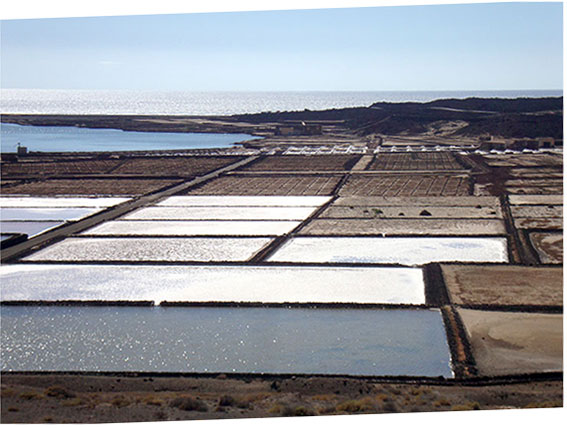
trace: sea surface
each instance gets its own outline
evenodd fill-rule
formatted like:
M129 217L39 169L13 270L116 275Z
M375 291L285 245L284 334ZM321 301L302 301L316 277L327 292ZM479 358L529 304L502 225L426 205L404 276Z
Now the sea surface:
M318 91L306 92L237 92L139 91L117 90L51 90L1 89L0 113L39 114L98 114L121 115L225 115L271 111L295 111L307 109L311 110L363 106L368 106L378 101L399 102L413 101L424 102L442 98L493 97L505 98L562 96L562 90L475 91L376 91L354 92L341 91L329 92Z
M213 148L231 147L234 143L253 139L251 135L243 134L173 133L137 132L108 129L95 129L71 127L43 126L25 126L1 123L0 128L0 150L3 154L16 152L18 144L27 147L29 151L52 152L126 151L149 150L167 150Z

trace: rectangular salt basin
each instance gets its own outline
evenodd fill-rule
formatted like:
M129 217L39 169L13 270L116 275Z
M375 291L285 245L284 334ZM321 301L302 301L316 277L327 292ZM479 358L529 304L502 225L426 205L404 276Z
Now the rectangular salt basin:
M461 196L453 197L431 196L426 197L390 196L386 197L374 196L342 196L333 202L333 206L351 206L355 207L359 206L370 207L374 206L383 207L411 206L430 207L434 207L438 206L443 207L495 207L500 205L499 197L489 196Z
M229 206L297 206L321 206L332 198L328 196L172 196L158 203L157 205L164 206L192 206L196 207L213 206L218 206L222 207Z
M556 195L510 195L508 196L510 204L515 205L541 205L545 204L554 205L563 205L563 195L558 194Z
M205 372L270 373L435 376L453 377L450 365L450 356L441 315L438 310L295 309L285 308L178 308L144 307L2 307L1 370L6 371L112 371L201 373Z
M506 238L496 238L443 237L435 238L418 237L404 238L361 237L351 238L340 237L330 238L322 238L298 237L288 241L270 257L269 261L279 262L330 263L367 263L417 265L421 265L433 262L508 262Z
M334 218L338 219L361 218L390 218L405 219L410 218L423 219L442 218L451 219L502 219L502 214L499 206L471 207L431 206L401 206L393 207L376 205L368 206L336 206L332 205L320 214L319 218Z
M89 300L106 301L152 301L158 304L163 301L196 302L249 302L272 303L347 303L370 304L425 304L423 274L420 268L400 268L378 267L350 268L286 267L198 266L163 266L51 265L7 265L0 267L0 277L2 284L2 301L85 301Z
M535 205L527 206L512 206L510 207L513 218L556 218L563 219L563 205Z
M70 220L68 221L77 220L100 211L100 208L7 208L3 207L0 211L0 218L4 221L23 221L27 220L36 221Z
M487 220L471 219L390 219L380 219L316 219L308 223L306 227L300 231L300 235L319 235L338 236L345 235L349 236L360 235L380 235L384 236L399 235L435 235L440 236L505 235L506 231L503 221L492 219Z
M144 235L157 236L180 236L217 235L248 236L276 236L285 234L290 232L297 227L300 223L299 221L178 221L174 220L162 221L125 221L110 221L86 231L83 235L119 235L140 236Z
M63 224L66 222L60 221L2 221L0 224L0 231L3 233L19 233L24 234L29 236L27 237L33 237Z
M101 208L116 205L127 201L131 198L105 197L82 197L78 198L74 197L0 197L0 207L16 207L23 208L44 207L48 208L61 207L88 207Z
M310 216L318 207L150 207L148 208L143 208L121 218L131 220L302 220Z
M271 242L271 238L68 238L63 241L24 258L25 261L130 261L246 261Z

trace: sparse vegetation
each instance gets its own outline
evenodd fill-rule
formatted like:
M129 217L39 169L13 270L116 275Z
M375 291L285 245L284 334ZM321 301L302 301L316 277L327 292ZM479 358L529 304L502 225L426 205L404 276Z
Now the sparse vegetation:
M456 411L481 410L480 406L478 402L466 402L468 403L460 404L452 406L451 410Z
M39 393L35 391L26 391L20 394L20 398L27 400L36 400L43 399L44 397L44 395Z
M194 398L190 396L181 396L173 399L170 403L170 407L175 407L185 411L192 411L207 412L208 408L206 404L201 400L197 398Z
M61 399L74 398L75 394L71 392L60 386L51 386L45 390L45 394L50 397L60 398Z
M376 407L374 401L368 397L357 400L349 400L341 403L336 406L336 408L338 411L350 413L357 413L372 412L376 411Z
M120 408L128 406L131 402L123 396L121 395L116 397L111 401L111 403L112 405L117 407Z
M288 407L287 406L282 409L281 415L286 417L293 416L314 416L315 412L311 409L303 406L298 406L294 408Z

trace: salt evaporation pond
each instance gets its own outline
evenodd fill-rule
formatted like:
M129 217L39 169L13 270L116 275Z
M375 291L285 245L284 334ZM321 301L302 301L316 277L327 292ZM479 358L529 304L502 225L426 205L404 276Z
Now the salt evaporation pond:
M153 207L143 208L136 211L123 217L124 219L133 220L302 220L310 216L317 208L315 207L256 207Z
M110 266L96 265L5 265L0 268L0 277L2 284L2 301L88 301L152 301L158 304L163 301L192 302L241 302L288 303L425 304L425 297L422 271L418 268L399 268L379 267L357 268L279 267L209 266L139 266L117 265Z
M0 230L5 233L21 233L32 237L64 224L67 221L76 221L100 211L108 207L127 201L129 198L91 198L85 197L81 198L49 197L0 197Z
M441 315L438 310L398 310L249 308L80 307L2 307L1 370L6 371L112 371L289 373L369 375L453 376L450 366L450 356Z
M5 208L9 207L14 208L62 208L66 207L73 208L90 208L88 207L99 208L112 206L130 200L130 198L106 197L25 197L0 197L0 207Z
M247 221L243 220L237 221L177 221L173 220L163 221L130 221L122 220L120 221L109 221L84 232L83 235L116 235L139 236L147 235L154 236L195 236L204 235L209 236L220 235L243 236L273 236L282 235L290 232L299 225L300 221Z
M319 206L329 201L332 198L328 196L208 196L204 195L202 196L172 196L158 203L159 206L179 206L210 207L217 206L221 207L232 206L250 207L251 206L261 206L265 207L270 206L274 207L281 206L293 206L298 207L303 206L312 207Z
M98 208L12 208L2 207L0 211L0 218L4 221L19 221L27 220L31 221L74 220L78 220L101 210Z
M125 131L114 129L97 129L61 126L26 126L2 123L0 127L1 135L1 153L7 153L16 152L17 143L27 147L29 151L54 152L131 151L193 149L198 148L216 148L231 147L234 143L254 139L252 135L242 134L183 133L149 132L141 132Z
M388 264L421 265L433 262L508 262L506 238L470 238L466 237L444 238L396 238L368 237L346 238L339 237L331 238L318 238L298 237L290 240L271 256L268 260L279 262L346 263L371 263Z
M23 260L34 261L125 261L131 262L142 261L202 261L206 262L215 261L246 261L271 242L271 238L143 238L88 238L68 238L59 243L53 245L28 256Z
M41 222L43 221L2 221L0 224L0 232L5 233L24 234L29 236L27 237L33 237L63 224L66 223L62 221L56 222L58 221Z

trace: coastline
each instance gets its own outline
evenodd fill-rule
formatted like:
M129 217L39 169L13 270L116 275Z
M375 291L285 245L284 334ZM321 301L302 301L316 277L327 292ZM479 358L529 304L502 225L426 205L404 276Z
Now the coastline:
M315 136L319 134L347 133L359 137L376 135L399 136L473 138L489 135L505 138L531 138L542 137L563 138L563 97L558 97L504 99L490 98L441 99L425 103L375 103L368 107L353 107L312 111L307 109L300 111L266 112L225 116L163 115L71 115L1 114L1 123L42 126L71 126L91 128L109 128L127 131L184 133L241 133L261 137L271 137L284 133L280 128L319 126L320 131L316 133L299 131L284 136Z

